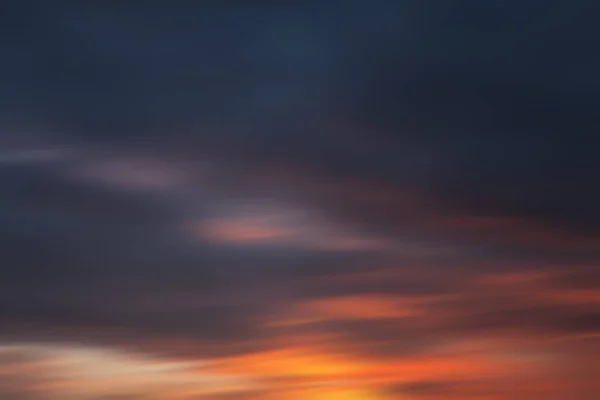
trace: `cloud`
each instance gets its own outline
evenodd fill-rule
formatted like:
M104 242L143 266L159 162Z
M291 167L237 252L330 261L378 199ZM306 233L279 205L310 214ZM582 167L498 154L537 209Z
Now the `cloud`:
M380 399L396 395L411 398L589 398L595 384L576 366L599 370L586 356L597 350L600 229L597 141L598 62L593 46L598 30L591 2L530 1L496 4L460 0L449 6L430 1L318 3L172 7L149 2L143 8L126 3L102 7L65 1L11 5L0 18L4 35L0 124L0 272L1 347L16 340L53 347L62 342L61 354L116 351L122 363L154 364L160 356L176 362L210 358L224 372L250 376L265 385L253 392L226 394L240 398ZM1 383L13 394L35 386L5 358L0 369L10 372ZM34 348L34 363L17 357L19 366L36 367L41 348Z
M254 390L255 383L243 377L221 375L208 371L208 362L184 363L172 362L134 354L128 354L113 349L76 346L62 346L40 343L3 345L0 351L4 355L2 365L3 369L7 371L8 386L0 393L11 398L45 399L72 398L80 399L129 398L135 399L172 397L184 399L193 397L199 398ZM24 378L24 373L33 374L33 378Z

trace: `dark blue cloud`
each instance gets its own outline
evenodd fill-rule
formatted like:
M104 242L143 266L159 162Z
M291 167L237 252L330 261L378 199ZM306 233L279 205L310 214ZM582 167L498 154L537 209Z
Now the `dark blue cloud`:
M105 5L66 1L46 2L10 2L0 17L2 60L0 67L0 134L18 143L27 130L27 147L44 147L50 142L73 147L78 162L41 164L13 157L16 150L2 142L0 162L0 232L1 312L14 319L46 319L48 324L120 326L154 332L168 331L235 339L247 337L254 320L289 299L327 293L441 293L458 289L431 277L448 268L458 278L494 269L492 260L556 261L558 265L545 265L546 270L565 269L560 260L597 259L597 250L575 246L600 234L598 141L600 93L597 8L592 1L450 1L412 1L386 2L287 2L276 5L257 4L215 5L123 2ZM180 225L214 216L219 205L238 198L274 199L318 210L323 218L362 234L420 241L432 249L444 245L461 250L451 256L424 254L423 259L438 266L425 274L396 281L339 285L297 283L366 268L389 254L308 251L290 247L215 244L183 232ZM90 163L116 154L125 159L143 154L163 163L181 162L194 179L156 192L113 186L76 173ZM597 316L580 310L561 310L556 320L547 309L494 311L494 305L485 304L479 324L495 326L531 321L533 325L582 331L597 328ZM199 293L198 305L165 313L142 301L148 293L166 297L187 291ZM457 229L445 217L519 221L512 225ZM533 225L556 236L533 244L522 238ZM597 278L596 271L571 277L573 282ZM396 330L385 326L378 331L390 334ZM360 326L345 326L360 335ZM400 256L405 265L415 260ZM281 292L265 293L274 286Z

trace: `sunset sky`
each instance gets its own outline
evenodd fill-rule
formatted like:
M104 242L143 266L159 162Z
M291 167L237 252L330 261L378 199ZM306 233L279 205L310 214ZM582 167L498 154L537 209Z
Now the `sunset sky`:
M600 51L600 7L597 0L477 0L131 1L5 0L0 11L0 400L600 400Z

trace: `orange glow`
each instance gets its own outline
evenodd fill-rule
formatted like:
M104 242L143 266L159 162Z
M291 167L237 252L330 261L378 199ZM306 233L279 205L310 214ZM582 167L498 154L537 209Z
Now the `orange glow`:
M191 224L188 230L192 235L218 242L240 244L280 244L285 243L316 250L337 251L372 251L390 248L394 244L390 240L378 237L360 235L345 230L341 227L331 226L314 221L311 226L306 225L306 216L300 218L289 210L289 214L284 212L271 214L267 213L257 213L249 215L235 216L220 218L198 224Z
M600 370L600 366L593 356L599 349L594 344L599 332L574 333L502 332L451 332L444 325L454 323L458 310L447 307L491 298L514 306L562 305L594 308L599 300L597 289L566 289L553 286L552 281L561 277L553 273L524 270L520 272L490 273L460 282L453 294L421 294L407 295L361 294L305 298L283 305L266 319L257 320L256 324L273 335L265 346L246 353L202 359L198 349L209 348L211 343L174 338L139 344L145 352L133 353L119 348L45 344L25 344L0 347L0 387L2 391L2 378L11 382L21 382L17 377L33 375L42 379L20 383L31 390L46 394L45 400L94 400L125 394L131 399L216 400L305 400L422 400L444 398L455 400L482 398L499 400L516 399L564 400L567 392L579 393L583 399L597 387L595 377ZM383 339L355 338L347 331L328 331L321 326L340 321L377 328L380 323L408 330L428 327L431 343L417 351L389 355L370 352L370 340L402 343L403 338L384 335ZM340 275L336 282L394 279L389 269L376 269L372 273ZM442 381L441 387L414 392L411 386ZM155 351L169 354L170 350L183 355L158 358L147 355ZM16 356L17 362L1 361ZM430 395L427 390L440 391Z
M336 297L310 301L301 306L307 314L313 314L322 315L326 318L360 319L383 318L398 318L420 314L419 301L415 299L406 299L396 298L389 296L372 296L358 296Z
M222 242L245 243L268 242L293 238L298 235L298 231L292 228L287 228L276 226L270 226L263 222L248 219L246 220L226 220L213 222L201 228L203 235L214 240Z

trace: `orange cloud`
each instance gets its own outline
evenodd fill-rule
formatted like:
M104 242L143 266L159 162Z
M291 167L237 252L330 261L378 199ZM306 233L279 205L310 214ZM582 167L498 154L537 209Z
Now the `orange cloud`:
M332 320L345 320L394 319L418 315L423 312L421 307L432 299L413 297L374 295L361 295L359 296L348 296L328 297L305 301L298 304L291 310L286 310L284 315L269 324L273 326L290 326Z
M216 242L240 244L287 244L310 250L343 251L366 251L387 249L393 246L393 241L386 238L359 234L343 227L324 221L309 213L301 213L296 210L283 210L277 207L262 207L257 210L251 210L245 213L222 216L190 224L187 230L193 235Z
M495 323L497 309L509 315L540 306L578 311L595 310L600 299L596 288L578 289L558 285L565 274L532 266L518 271L473 273L453 282L451 293L407 294L369 294L327 295L299 298L293 303L285 303L265 321L260 317L255 322L266 334L260 347L201 358L212 344L196 341L191 337L146 343L142 348L147 353L136 353L102 347L39 345L23 345L18 352L34 358L17 366L0 363L0 373L12 381L11 390L36 390L51 394L44 399L100 400L104 396L126 393L133 399L160 399L189 400L193 399L238 400L263 399L417 400L441 398L456 400L473 399L564 400L572 396L586 400L599 388L596 379L600 366L595 358L599 332L551 331L542 326L532 330L519 326L506 326L505 322L488 330L471 330L453 327L461 318L488 319ZM402 268L382 268L328 277L325 283L340 285L368 282L402 282ZM413 351L390 353L371 351L375 341L401 345L405 334L428 338L425 345L408 341L407 346L417 346ZM340 321L376 330L384 324L391 334L357 337L350 331L327 330ZM19 377L33 374L44 377L43 381L22 381ZM432 271L411 269L412 273L429 275ZM163 357L150 357L153 351Z
M301 232L300 230L270 225L260 221L249 219L239 219L237 220L225 220L210 222L200 227L202 236L219 242L232 243L266 243L275 242L297 238Z

